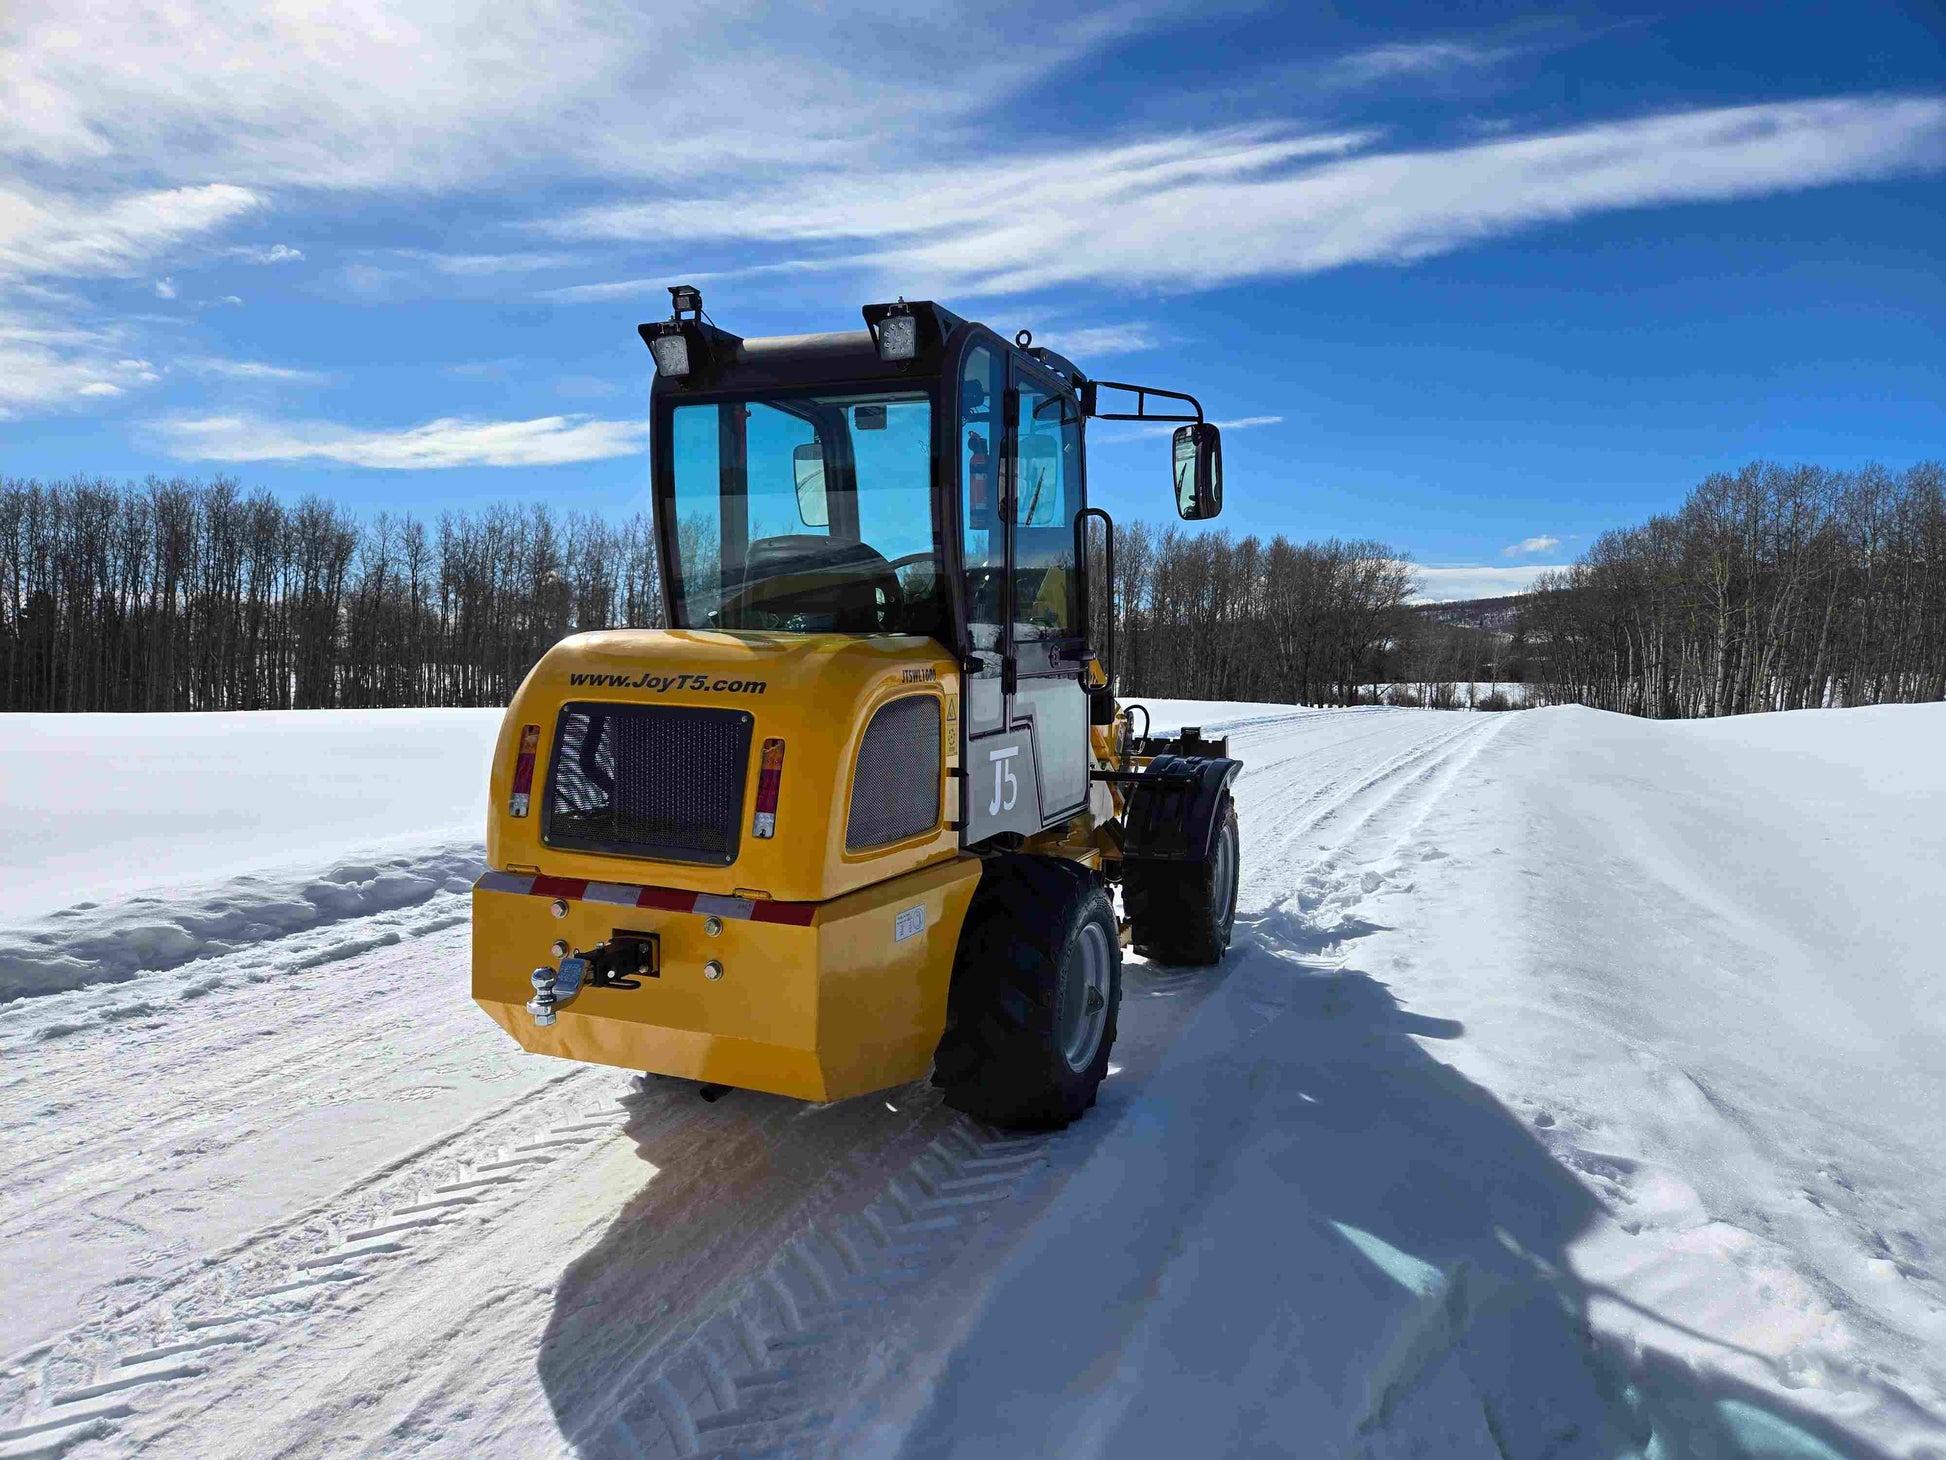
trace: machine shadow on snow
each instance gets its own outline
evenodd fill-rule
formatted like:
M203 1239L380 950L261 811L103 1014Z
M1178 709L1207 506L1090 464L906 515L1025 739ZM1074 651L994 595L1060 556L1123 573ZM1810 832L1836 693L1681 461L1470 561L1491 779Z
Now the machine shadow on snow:
M694 1081L654 1080L624 1103L632 1112L626 1131L655 1173L629 1200L597 1243L563 1272L540 1351L538 1372L562 1435L584 1460L641 1460L645 1436L658 1431L650 1382L663 1362L744 1287L786 1236L865 1208L883 1195L887 1182L963 1117L943 1105L928 1081L822 1106L741 1090L712 1105L701 1101ZM1123 1006L1168 1008L1168 1018L1125 1023L1114 1049L1115 1077L1101 1088L1098 1109L1057 1136L1069 1167L1112 1136L1165 1051L1170 1037L1222 983L1210 970L1131 964Z
M1405 1010L1375 977L1318 963L1316 954L1374 928L1342 926L1327 936L1279 909L1245 926L1220 972L1200 975L1211 1001L1161 1064L1104 1090L1101 1112L1063 1137L1084 1141L1081 1165L1042 1226L1061 1234L1005 1269L897 1453L910 1457L1063 1455L1094 1433L1115 1456L1298 1454L1382 1460L1413 1454L1739 1460L1885 1460L1883 1452L1773 1395L1653 1351L1631 1354L1591 1336L1586 1312L1593 1292L1571 1275L1566 1248L1597 1216L1598 1202L1506 1108L1419 1043L1459 1037L1460 1023ZM639 1456L656 1365L791 1229L864 1201L954 1119L925 1084L823 1107L746 1093L706 1106L687 1082L668 1081L637 1095L630 1133L656 1173L560 1281L537 1367L563 1437L586 1460ZM1153 996L1180 998L1191 976L1156 968ZM1086 1163L1113 1148L1121 1177ZM1196 1268L1177 1285L1171 1273L1189 1250ZM1142 1354L1131 1383L1104 1383ZM847 1452L841 1417L825 1453ZM1183 1400L1228 1386L1217 1404Z
M860 1164L899 1169L954 1119L924 1082L826 1106L740 1090L719 1103L704 1103L694 1081L656 1079L623 1103L632 1111L627 1131L654 1174L629 1199L598 1242L564 1271L538 1359L539 1375L563 1435L583 1456L636 1457L641 1445L609 1419L650 1398L645 1391L657 1360L750 1271L757 1270L805 1205L818 1206L823 1193L855 1187Z
M1592 1291L1573 1277L1565 1251L1598 1214L1598 1202L1503 1105L1420 1044L1460 1036L1460 1024L1404 1009L1377 978L1304 959L1327 939L1281 911L1239 929L1220 998L1134 1098L1134 1117L1109 1136L1118 1169L1081 1170L1042 1224L1066 1235L1038 1246L1003 1276L897 1452L902 1457L998 1457L1078 1451L1128 1457L1210 1455L1593 1457L1876 1459L1884 1454L1811 1412L1648 1348L1637 1354L1592 1336L1587 1314Z

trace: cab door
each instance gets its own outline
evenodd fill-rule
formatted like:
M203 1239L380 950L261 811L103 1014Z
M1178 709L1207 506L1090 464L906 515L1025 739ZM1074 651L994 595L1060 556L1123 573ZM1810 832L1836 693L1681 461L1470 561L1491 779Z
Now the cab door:
M1085 664L1084 633L1079 616L1081 566L1075 562L1075 516L1085 504L1080 408L1073 394L1022 356L1014 356L1010 403L1014 425L1009 437L1012 485L1010 522L1012 606L1010 633L1016 685L1011 711L1015 725L1028 727L1033 748L1042 827L1066 819L1087 805L1091 767L1088 699L1079 677Z
M1002 833L1032 834L1040 829L1040 799L1034 776L1033 748L1027 727L1016 728L1013 710L1016 684L1014 653L1010 630L1012 588L1010 510L1011 464L1008 439L1011 427L1011 395L1006 350L995 339L980 339L967 350L960 372L957 440L961 566L967 643L962 672L962 837L968 845Z
M1086 807L1089 781L1088 703L1078 677L1081 664L1073 558L1073 516L1085 500L1078 405L1053 379L995 341L981 341L967 350L961 370L958 430L960 546L969 645L963 674L963 837L970 844L1004 832L1029 835Z

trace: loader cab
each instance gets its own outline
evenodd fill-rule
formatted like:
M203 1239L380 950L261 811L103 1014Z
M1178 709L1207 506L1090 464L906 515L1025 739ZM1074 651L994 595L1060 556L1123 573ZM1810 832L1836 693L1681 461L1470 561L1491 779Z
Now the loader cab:
M1086 416L1097 411L1096 386L1066 359L927 303L866 306L863 331L743 340L707 322L695 291L676 289L673 319L640 328L657 361L651 432L656 524L667 622L672 628L750 634L912 635L937 641L961 663L959 742L962 845L1033 835L1086 809L1091 789L1089 666L1100 647L1088 644ZM1185 471L1175 472L1179 511L1194 516L1216 444L1198 409ZM1138 413L1108 419L1192 419Z

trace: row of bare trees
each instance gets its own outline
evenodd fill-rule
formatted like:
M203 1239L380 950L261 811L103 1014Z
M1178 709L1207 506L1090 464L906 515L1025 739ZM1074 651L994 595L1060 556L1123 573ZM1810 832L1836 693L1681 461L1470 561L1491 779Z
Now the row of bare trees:
M1876 465L1850 472L1757 462L1733 474L1712 475L1675 512L1601 537L1577 566L1543 578L1521 612L1518 636L1528 657L1528 677L1545 698L1657 718L1707 717L1759 711L1946 699L1946 468L1929 462L1896 474Z
M614 524L590 515L557 516L543 507L495 507L477 515L447 514L435 525L386 514L364 523L315 496L291 506L222 478L208 483L152 479L136 487L80 479L54 484L0 478L0 710L189 710L502 704L546 647L578 626L652 623L658 610L657 570L646 516Z
M1946 468L1842 472L1759 463L1703 482L1677 512L1601 537L1577 566L1542 579L1510 641L1483 657L1491 635L1439 626L1405 608L1413 586L1409 563L1378 541L1305 543L1126 523L1116 533L1114 594L1094 594L1095 643L1113 622L1117 676L1124 694L1345 704L1387 680L1525 678L1530 702L1565 701L1660 718L1946 698ZM546 647L575 629L659 623L659 585L650 523L503 505L427 523L384 513L364 523L315 496L290 505L222 478L207 483L152 479L140 485L0 479L0 710L177 710L502 704ZM1104 581L1099 533L1092 580Z
M1363 685L1388 678L1410 624L1404 607L1414 587L1410 566L1397 551L1377 541L1294 542L1282 536L1234 538L1226 532L1191 532L1137 522L1118 527L1115 540L1115 673L1123 694L1248 701L1351 704ZM1095 643L1102 644L1109 607L1098 598L1091 605ZM1101 582L1104 567L1097 539L1091 580Z
M659 581L647 515L617 523L530 506L446 514L435 525L386 513L365 522L314 496L292 505L223 477L208 483L152 479L140 485L0 479L0 710L94 711L501 705L545 648L576 629L660 623ZM1409 626L1410 568L1378 542L1297 543L1134 524L1117 531L1114 602L1118 676L1126 694L1347 703L1386 670ZM1106 627L1109 596L1096 593L1097 633Z

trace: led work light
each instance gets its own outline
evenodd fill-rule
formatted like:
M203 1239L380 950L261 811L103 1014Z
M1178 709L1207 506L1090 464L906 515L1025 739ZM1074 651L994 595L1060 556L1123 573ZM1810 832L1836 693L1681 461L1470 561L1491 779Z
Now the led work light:
M887 315L878 321L873 329L878 355L886 362L910 361L917 355L917 321L900 300Z
M669 331L652 337L648 342L655 361L658 374L667 377L682 377L690 374L691 364L688 341L679 324L672 321L663 327Z

